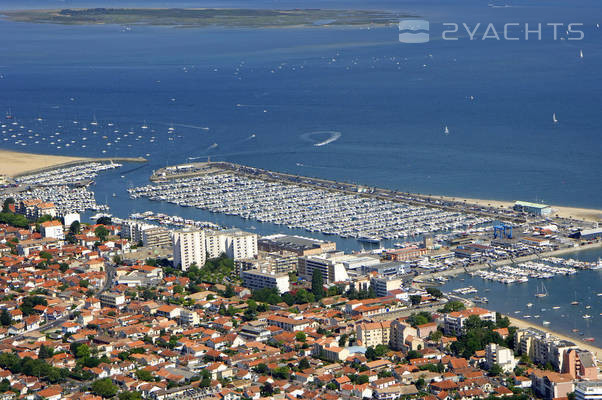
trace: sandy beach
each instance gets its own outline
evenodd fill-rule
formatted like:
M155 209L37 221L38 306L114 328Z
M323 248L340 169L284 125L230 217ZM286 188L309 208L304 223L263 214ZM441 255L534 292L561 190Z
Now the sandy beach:
M550 205L552 208L552 215L564 218L571 218L589 221L602 222L602 210L571 207L563 206ZM515 203L510 201L488 200L458 197L440 196L435 196L443 199L457 201L462 201L483 206L490 206L507 208L511 208Z
M561 339L573 342L581 348L588 350L594 353L599 360L602 356L602 348L598 347L592 343L581 340L565 335L556 332L547 328L519 319L506 315L510 321L511 325L515 326L519 328L534 328L542 331L547 332ZM600 337L595 339L600 340Z
M24 153L4 150L0 150L0 175L4 175L12 177L31 171L57 166L63 164L87 160L83 157L77 157L59 156L38 154Z

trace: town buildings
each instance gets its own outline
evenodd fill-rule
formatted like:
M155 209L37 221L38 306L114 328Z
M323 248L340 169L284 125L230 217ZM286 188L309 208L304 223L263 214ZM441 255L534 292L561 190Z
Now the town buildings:
M189 228L173 232L172 238L174 259L174 265L184 271L188 270L193 263L199 266L204 265L206 259L205 236L204 230Z
M575 384L575 400L602 400L602 380L591 380L593 381L579 382Z
M277 273L263 272L259 270L248 270L242 272L241 276L243 281L243 286L244 286L252 290L256 290L266 288L274 288L278 290L278 292L283 293L288 292L290 288L289 281L289 277L288 273Z
M470 316L478 316L481 320L496 322L496 313L479 307L475 307L466 310L454 312L445 315L444 322L444 330L446 334L458 335L462 334L465 322L469 319Z
M228 229L224 230L205 230L205 248L208 254L209 258L216 258L225 253L229 258L236 260L253 258L258 254L257 235L252 233L246 232L239 229Z
M513 350L499 345L494 343L490 343L485 349L486 353L486 364L487 368L490 368L497 364L501 367L504 372L512 372L515 367L516 367L517 363L515 359Z

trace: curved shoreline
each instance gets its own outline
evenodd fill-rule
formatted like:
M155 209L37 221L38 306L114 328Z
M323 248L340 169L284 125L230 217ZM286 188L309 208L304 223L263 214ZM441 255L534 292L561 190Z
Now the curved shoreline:
M62 156L31 153L24 153L16 151L0 149L0 175L4 175L13 178L29 174L75 165L82 163L102 161L127 162L146 162L147 160L140 157L136 158L120 157L106 157L102 158L88 157Z

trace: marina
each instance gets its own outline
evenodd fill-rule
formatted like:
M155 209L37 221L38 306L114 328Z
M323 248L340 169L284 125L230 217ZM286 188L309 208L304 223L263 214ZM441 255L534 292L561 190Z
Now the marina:
M560 258L555 258L557 265L550 265L540 262L528 261L517 264L502 266L494 270L480 270L472 272L471 275L481 277L481 278L506 284L517 283L524 283L528 282L530 278L535 279L548 279L560 275L573 275L577 273L577 268L565 266L568 265L575 265L574 260L570 261L562 262ZM600 262L579 262L580 268L596 269L600 266Z
M335 235L345 238L354 238L362 242L378 244L382 240L411 238L434 233L455 233L485 230L484 225L492 223L491 219L473 214L394 202L371 197L260 179L229 173L220 172L180 178L129 189L130 197L134 199L143 197L156 201L163 201L186 207L195 207L213 212L239 216L246 219L303 229L310 232L320 232L326 235Z
M129 215L129 219L144 221L173 228L189 227L188 226L199 228L220 229L224 228L219 225L208 221L199 221L197 220L184 218L179 216L169 215L162 213L154 213L152 210L139 213L134 213ZM116 219L116 221L120 221L120 219Z
M15 182L20 185L40 187L38 186L51 186L72 184L76 184L84 182L91 182L97 177L100 172L118 168L123 165L121 164L112 162L95 162L85 163L69 167L59 168L32 174L25 175L15 178Z
M588 338L602 339L602 315L599 311L602 307L602 295L597 288L602 276L600 270L585 269L569 275L555 275L548 279L531 279L521 284L505 284L498 281L482 279L479 275L462 274L445 282L440 289L471 300L476 296L488 298L487 307L505 314L513 316L581 340ZM602 249L598 248L571 254L559 258L569 264L577 261L586 265L596 265L602 254ZM543 321L549 322L544 326ZM536 296L543 293L547 295Z
M111 161L106 162L79 162L75 165L50 169L17 177L13 180L15 187L10 188L2 193L3 199L11 197L17 202L30 199L39 199L45 202L53 202L59 215L64 215L70 213L82 213L86 211L107 212L110 208L106 200L104 204L97 204L94 193L89 187L97 177L99 173L119 168L123 165Z

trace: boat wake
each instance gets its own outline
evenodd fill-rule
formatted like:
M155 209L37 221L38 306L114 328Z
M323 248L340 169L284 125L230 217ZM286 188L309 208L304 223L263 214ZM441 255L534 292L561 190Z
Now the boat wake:
M341 132L337 131L312 131L314 132L309 132L302 135L301 134L301 138L307 141L312 142L314 147L319 147L327 145L337 140L342 136ZM330 136L324 140L319 142L315 142L314 137L317 136L322 136L326 134Z
M256 138L256 133L255 135L254 133L242 140L242 143L244 143L252 140Z
M201 130L203 130L207 131L211 128L207 127L199 126L187 124L171 123L159 123L159 124L167 126L171 126L187 128Z

